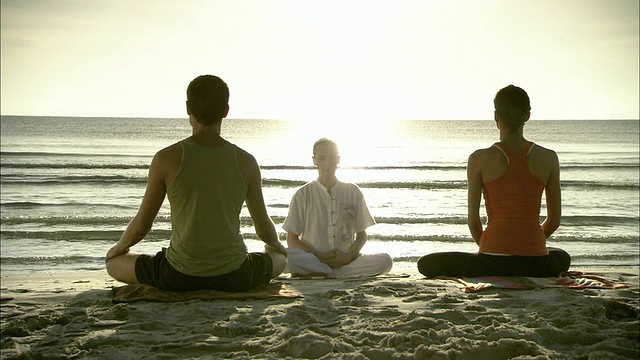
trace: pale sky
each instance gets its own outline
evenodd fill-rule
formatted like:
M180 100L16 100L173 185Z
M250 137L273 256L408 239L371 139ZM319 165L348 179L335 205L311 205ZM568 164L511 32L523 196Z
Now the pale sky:
M230 118L286 119L300 121L356 121L366 127L369 121L408 119L492 119L494 92L510 83L525 88L532 100L532 119L639 119L639 9L638 0L406 0L383 1L329 0L316 1L266 0L1 0L1 114L8 115L110 116L119 117L185 117L186 85L199 74L217 74L231 87Z

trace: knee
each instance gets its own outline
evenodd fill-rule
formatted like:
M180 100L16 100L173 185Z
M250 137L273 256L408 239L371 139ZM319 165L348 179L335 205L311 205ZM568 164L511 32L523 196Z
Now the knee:
M433 277L439 275L435 273L434 272L431 265L430 257L429 255L425 255L418 260L417 265L419 272L426 277Z
M427 256L423 256L418 260L417 265L419 272L426 276L425 273L426 268L427 270L427 262L428 264Z
M119 258L115 257L117 258L113 258L106 262L106 269L108 274L113 278L118 281L125 282L125 277L123 273L122 262Z
M392 270L393 264L393 260L391 256L387 254L383 254L382 260L381 262L383 266L383 272L381 273L387 273Z
M571 256L565 251L561 249L555 248L550 248L549 252L553 260L554 267L553 272L559 274L568 271L571 263Z
M379 275L389 273L393 266L393 260L391 256L385 253L376 253L378 254L373 254L359 255L365 259L369 259L365 263L375 275ZM354 261L357 261L357 257Z
M121 282L128 283L132 283L127 277L124 272L121 262L118 261L118 259L110 259L106 264L106 269L108 274L114 279Z
M132 256L122 255L117 257L113 258L106 262L106 269L108 274L116 280L122 282L129 284L133 284L138 283L137 277L135 273L135 263L138 256Z
M561 255L562 262L566 267L565 271L569 269L571 262L571 257L566 251L562 250Z
M115 268L116 266L114 259L113 258L107 261L106 262L106 269L108 274L112 277L117 280L120 280L116 278L117 272Z
M287 258L282 254L273 252L269 252L271 253L268 253L272 260L272 276L270 277L274 278L281 274L286 266L287 262Z

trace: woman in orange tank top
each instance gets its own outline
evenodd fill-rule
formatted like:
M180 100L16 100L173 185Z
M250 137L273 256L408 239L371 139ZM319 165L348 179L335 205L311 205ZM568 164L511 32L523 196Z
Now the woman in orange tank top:
M571 257L564 250L546 247L546 241L560 225L561 211L561 197L558 156L555 152L527 141L523 135L523 128L530 115L530 102L527 93L519 87L509 85L498 92L494 100L494 118L500 133L500 141L489 148L477 150L469 157L467 169L468 191L468 225L473 238L479 246L479 253L446 252L430 254L422 257L418 262L419 271L427 277L442 276L525 276L538 277L557 276L569 269ZM487 227L483 229L479 211L482 194L484 195L488 221ZM543 190L545 192L547 216L541 225L539 215Z

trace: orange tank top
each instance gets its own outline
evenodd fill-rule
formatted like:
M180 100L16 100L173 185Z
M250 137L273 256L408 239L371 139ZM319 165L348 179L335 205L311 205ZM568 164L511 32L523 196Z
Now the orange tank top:
M502 151L508 160L508 167L505 173L497 179L482 185L488 220L488 224L480 239L480 253L486 253L524 256L540 256L547 255L546 238L540 224L539 217L542 193L545 187L543 182L530 172L527 162L527 158L534 144L529 141L518 155L501 142L493 145Z

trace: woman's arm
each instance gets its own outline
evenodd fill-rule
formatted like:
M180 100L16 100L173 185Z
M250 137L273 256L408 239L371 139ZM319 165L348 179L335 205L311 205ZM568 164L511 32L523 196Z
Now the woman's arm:
M468 202L467 206L468 210L468 226L471 234L476 243L479 245L483 229L479 213L482 189L482 179L480 169L480 154L475 152L469 156L467 167L467 174Z
M541 226L547 239L551 236L560 225L561 221L561 195L560 174L559 161L557 155L554 151L549 150L548 156L548 160L551 164L551 170L550 175L545 187L545 192L547 212L547 217Z

